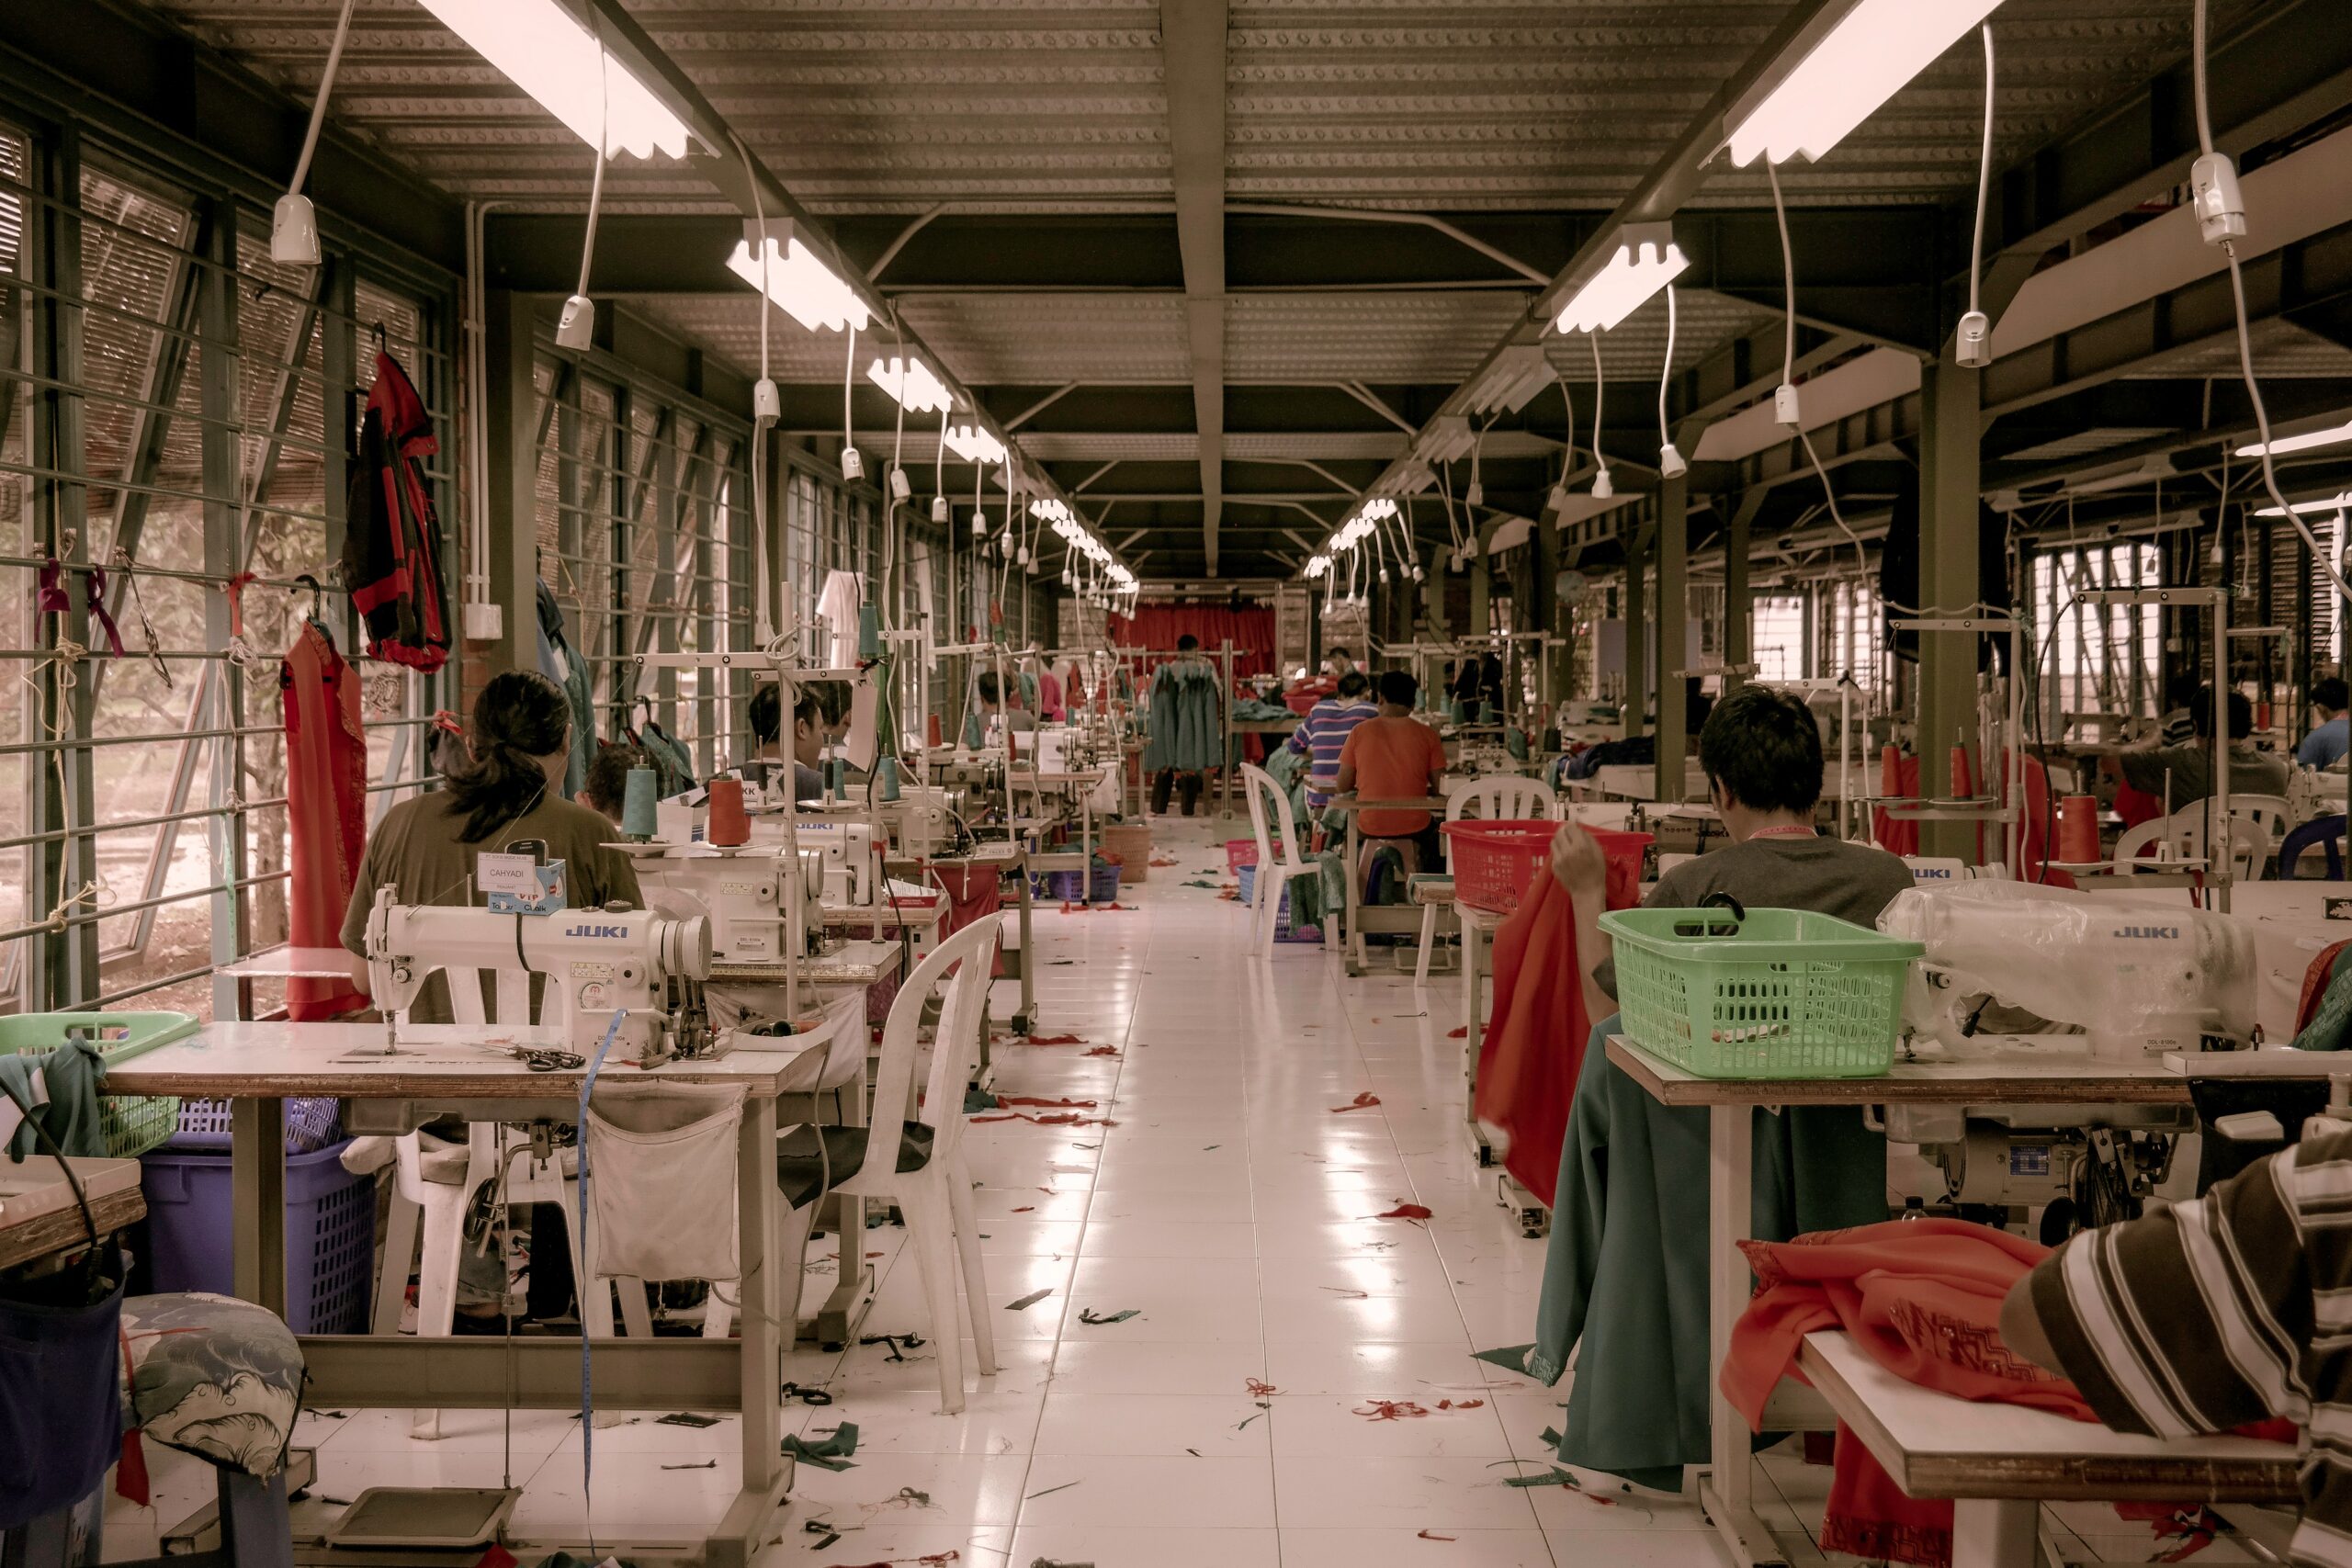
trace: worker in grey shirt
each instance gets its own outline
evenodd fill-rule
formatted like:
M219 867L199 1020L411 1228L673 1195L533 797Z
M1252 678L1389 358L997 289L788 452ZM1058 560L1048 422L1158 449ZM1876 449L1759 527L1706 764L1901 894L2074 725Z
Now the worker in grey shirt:
M1563 1461L1667 1492L1679 1492L1687 1466L1708 1461L1708 1113L1701 1107L1663 1107L1607 1056L1603 1036L1618 1030L1607 939L1598 925L1607 873L1599 845L1572 825L1555 840L1552 873L1571 897L1589 1015L1600 1021L1581 1059L1562 1152L1542 1295L1522 1371L1553 1383L1580 1343L1558 1452ZM1700 759L1732 844L1676 868L1645 900L1646 907L1690 907L1720 891L1749 908L1791 907L1869 924L1913 880L1901 860L1880 850L1816 836L1811 822L1824 780L1823 749L1816 719L1798 697L1750 684L1722 699L1700 731ZM1888 1215L1885 1145L1855 1108L1815 1106L1755 1112L1752 1235L1766 1240L1880 1221Z
M2213 723L2213 692L2210 685L2200 689L2191 709L2197 738L2196 744L2111 751L2100 757L2100 772L2142 792L2166 800L2172 811L2205 800L2214 794L2211 745ZM2231 737L2230 784L2232 795L2256 794L2284 796L2291 770L2282 758L2256 750L2249 741L2253 728L2253 705L2242 693L2228 693L2228 720Z

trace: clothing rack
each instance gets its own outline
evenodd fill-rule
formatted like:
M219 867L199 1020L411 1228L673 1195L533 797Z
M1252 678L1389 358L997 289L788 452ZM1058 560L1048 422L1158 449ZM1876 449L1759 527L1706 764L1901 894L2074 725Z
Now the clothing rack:
M1238 769L1234 760L1233 676L1234 648L1229 638L1222 640L1216 649L1149 649L1114 645L1113 651L1123 663L1133 662L1139 676L1156 673L1158 666L1143 664L1143 660L1157 659L1164 662L1182 659L1217 661L1221 671L1220 717L1222 732L1221 764L1217 770L1218 816L1229 818L1235 815L1233 804ZM1148 682L1137 681L1138 694L1145 690Z

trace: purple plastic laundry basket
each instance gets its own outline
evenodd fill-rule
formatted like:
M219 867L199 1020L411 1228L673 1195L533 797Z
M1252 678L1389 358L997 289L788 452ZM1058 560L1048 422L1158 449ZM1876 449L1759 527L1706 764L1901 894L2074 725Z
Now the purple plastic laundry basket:
M287 1156L285 1179L286 1322L297 1334L347 1334L367 1332L375 1251L375 1178L345 1171L339 1159L347 1140L314 1152ZM227 1154L165 1150L148 1154L141 1161L155 1292L233 1292L231 1158Z

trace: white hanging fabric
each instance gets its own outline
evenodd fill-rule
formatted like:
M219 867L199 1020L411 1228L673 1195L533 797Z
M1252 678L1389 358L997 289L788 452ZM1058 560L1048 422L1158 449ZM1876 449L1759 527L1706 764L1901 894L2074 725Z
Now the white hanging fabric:
M742 1086L601 1082L594 1090L583 1131L594 1173L588 1195L597 1243L597 1274L604 1278L737 1280L741 1273L737 1224L737 1149L746 1095Z
M858 660L859 615L863 596L856 573L837 569L828 572L817 609L827 624L831 639L827 656L829 668L842 670L853 668Z

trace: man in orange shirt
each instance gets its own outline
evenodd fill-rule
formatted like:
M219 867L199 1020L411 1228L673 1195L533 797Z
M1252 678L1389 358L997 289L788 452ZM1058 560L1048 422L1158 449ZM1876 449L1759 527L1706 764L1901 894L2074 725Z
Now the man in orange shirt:
M1403 671L1388 671L1378 676L1379 713L1351 730L1342 747L1336 784L1340 793L1353 792L1368 799L1414 799L1441 796L1445 760L1442 743L1435 729L1411 716L1419 688L1414 676ZM1405 840L1416 846L1419 870L1435 870L1442 863L1439 830L1429 811L1363 810L1358 818L1358 832L1363 839Z

